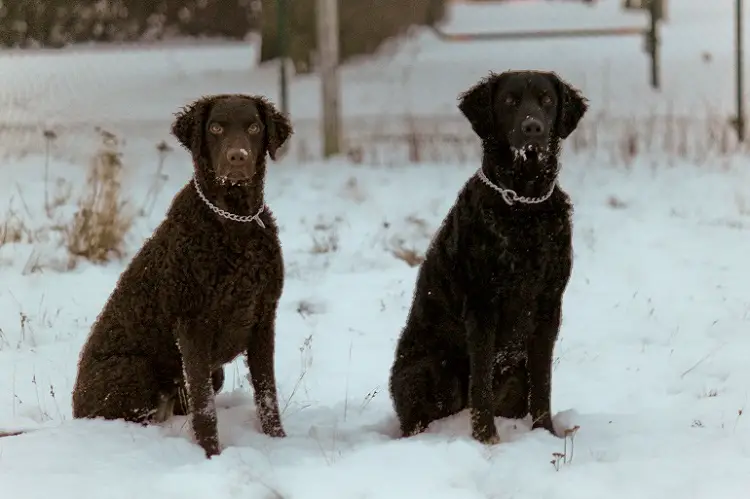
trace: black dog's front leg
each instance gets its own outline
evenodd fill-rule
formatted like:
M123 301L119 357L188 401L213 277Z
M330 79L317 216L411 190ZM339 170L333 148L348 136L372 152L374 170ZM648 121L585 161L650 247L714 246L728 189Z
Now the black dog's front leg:
M551 296L545 296L539 301L537 313L538 323L529 344L528 355L529 385L529 407L533 422L532 428L543 428L554 434L551 412L551 381L553 352L561 322L561 293L555 293Z
M496 318L490 319L483 314L478 314L475 309L469 304L464 306L464 314L467 331L467 345L470 365L469 390L469 407L471 416L472 434L473 438L483 443L494 444L500 441L494 421L493 398L493 380L494 372L493 367L496 328L497 324Z

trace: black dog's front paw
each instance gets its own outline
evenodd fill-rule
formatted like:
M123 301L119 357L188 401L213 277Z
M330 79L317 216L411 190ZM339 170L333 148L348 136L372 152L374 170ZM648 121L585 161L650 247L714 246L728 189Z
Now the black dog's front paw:
M487 414L472 411L472 437L479 442L489 445L494 445L500 442L499 436L491 413Z
M480 434L475 431L472 435L474 439L486 445L495 445L500 443L500 438L496 431L494 434L489 435L482 433Z

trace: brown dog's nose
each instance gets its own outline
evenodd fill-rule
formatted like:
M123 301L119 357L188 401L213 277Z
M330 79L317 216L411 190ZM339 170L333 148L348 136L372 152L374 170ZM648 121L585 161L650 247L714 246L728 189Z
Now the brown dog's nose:
M226 156L228 161L231 165L236 166L244 164L247 160L249 155L247 150L242 148L232 148L227 151Z

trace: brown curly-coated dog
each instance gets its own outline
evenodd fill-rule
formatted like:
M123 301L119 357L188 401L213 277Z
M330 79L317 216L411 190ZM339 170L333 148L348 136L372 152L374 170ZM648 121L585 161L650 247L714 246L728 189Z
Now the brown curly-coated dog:
M194 164L194 178L176 195L165 218L122 274L82 349L73 395L73 416L142 422L163 421L175 413L190 412L196 440L209 457L220 453L214 396L223 383L223 366L244 352L247 357L260 424L264 433L278 438L285 435L280 418L274 368L275 324L277 305L283 288L284 270L277 225L263 198L267 155L275 160L277 152L293 132L290 121L263 97L233 94L202 97L177 114L171 132L191 153Z

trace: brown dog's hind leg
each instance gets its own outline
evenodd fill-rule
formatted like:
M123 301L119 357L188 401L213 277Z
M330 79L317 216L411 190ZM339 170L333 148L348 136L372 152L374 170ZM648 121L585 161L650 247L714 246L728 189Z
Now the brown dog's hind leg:
M158 408L162 392L154 375L152 367L148 359L136 356L120 356L87 363L85 358L80 368L72 396L73 418L86 418L123 419L127 421L145 423L153 417Z

